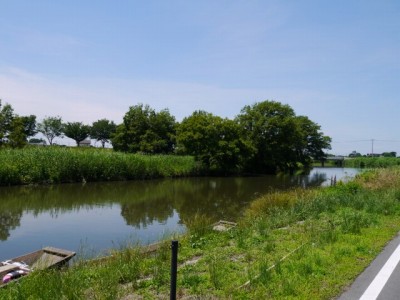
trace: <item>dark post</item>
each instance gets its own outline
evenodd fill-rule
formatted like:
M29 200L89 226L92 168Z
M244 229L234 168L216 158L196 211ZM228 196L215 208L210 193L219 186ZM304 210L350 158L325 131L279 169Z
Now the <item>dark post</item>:
M177 275L177 267L178 247L178 242L179 241L175 240L173 242L172 240L171 249L172 253L171 258L171 277L170 296L170 300L176 300L176 295Z

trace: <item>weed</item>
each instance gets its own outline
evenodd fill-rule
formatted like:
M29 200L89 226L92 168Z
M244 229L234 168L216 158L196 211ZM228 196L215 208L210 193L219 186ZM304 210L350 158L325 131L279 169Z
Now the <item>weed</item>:
M365 213L357 211L354 211L346 209L346 210L342 211L341 216L342 220L341 228L344 233L348 233L359 234L361 233L361 229L369 226L371 221Z
M268 285L269 281L270 281L272 276L269 262L265 259L263 259L259 265L259 274L258 281L262 283L264 285Z
M320 243L325 244L325 243L330 244L335 243L338 239L339 233L337 227L336 221L333 219L328 219L326 223L325 222L325 227L322 227L322 230L316 235Z
M214 288L219 289L222 287L222 282L224 275L224 271L222 259L221 257L214 254L213 254L207 259L208 265L208 269L210 280L214 287Z
M203 214L196 213L192 218L184 220L184 224L188 227L189 234L193 236L193 238L200 238L206 234L212 231L212 226L211 228L212 221L210 218Z
M235 237L237 247L241 249L246 249L247 247L246 238L248 235L248 230L242 227L238 227L233 231L234 233L234 239Z
M181 272L181 284L183 287L190 288L194 294L199 292L199 286L205 281L203 277L196 273L193 267L191 266L186 266Z

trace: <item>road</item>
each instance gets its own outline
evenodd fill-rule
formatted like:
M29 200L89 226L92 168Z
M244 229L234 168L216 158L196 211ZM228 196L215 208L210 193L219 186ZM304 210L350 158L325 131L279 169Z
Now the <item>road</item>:
M398 264L400 260L400 235L398 234L384 249L378 256L353 283L346 292L344 292L337 300L354 300L358 299L363 300L400 300L400 264Z

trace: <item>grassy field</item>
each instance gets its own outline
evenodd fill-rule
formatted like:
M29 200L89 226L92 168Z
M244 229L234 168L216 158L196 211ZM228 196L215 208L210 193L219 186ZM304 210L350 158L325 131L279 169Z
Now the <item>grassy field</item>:
M74 182L106 181L140 179L167 177L173 177L193 175L199 173L199 167L195 162L193 157L185 156L125 154L102 149L88 149L53 147L33 147L22 149L4 149L0 150L0 185L43 184Z
M176 238L180 241L178 276L178 298L193 299L330 299L340 294L375 257L383 247L400 230L400 167L368 171L350 182L332 187L310 190L298 189L281 193L270 193L252 202L236 227L228 231L218 232L212 230L206 217L200 216L187 221L188 234ZM29 277L0 291L0 299L169 299L170 241L165 241L153 254L143 254L140 248L128 245L107 259L89 262L82 260L62 272L58 271L33 272Z

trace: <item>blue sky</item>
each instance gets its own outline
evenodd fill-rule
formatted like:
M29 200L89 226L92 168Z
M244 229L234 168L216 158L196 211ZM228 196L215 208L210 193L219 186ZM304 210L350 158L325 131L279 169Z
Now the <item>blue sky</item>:
M60 115L64 121L82 121L88 124L104 117L119 123L130 106L143 103L157 110L168 108L178 121L199 109L224 117L234 118L244 106L268 99L290 105L298 115L306 115L321 126L323 132L333 138L331 154L347 154L356 149L363 154L370 153L374 139L374 152L396 151L400 155L400 11L400 1L394 0L371 1L367 0L327 1L207 1L131 1L54 1L0 0L0 99L11 104L19 115L36 114L40 122L43 117Z

